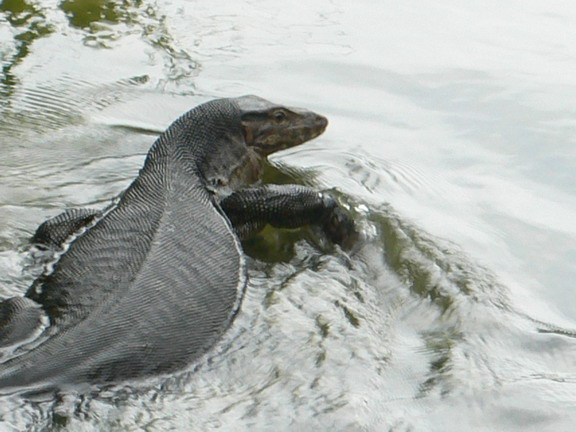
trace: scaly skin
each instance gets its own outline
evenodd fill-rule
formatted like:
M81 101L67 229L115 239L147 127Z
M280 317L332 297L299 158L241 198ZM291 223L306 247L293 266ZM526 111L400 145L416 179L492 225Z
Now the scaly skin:
M116 382L172 372L188 365L212 347L229 326L240 306L246 284L244 258L235 228L244 236L269 223L276 226L297 226L310 223L322 226L331 240L341 244L354 235L353 224L331 198L309 188L295 185L248 187L258 180L266 157L273 152L300 144L321 134L327 125L325 118L309 111L283 107L254 96L215 100L196 107L174 122L154 143L138 176L114 205L102 211L72 211L44 223L38 230L34 240L55 251L59 258L32 286L26 294L27 300L12 308L13 298L0 303L5 340L22 339L38 330L40 306L50 322L35 341L0 364L0 393L8 393L25 390L55 389L76 384ZM29 327L13 332L14 323L27 322ZM18 320L25 312L34 319Z

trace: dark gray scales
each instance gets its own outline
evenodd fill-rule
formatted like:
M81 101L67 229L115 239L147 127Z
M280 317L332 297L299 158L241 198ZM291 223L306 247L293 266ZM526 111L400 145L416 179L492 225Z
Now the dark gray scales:
M13 345L32 336L36 330L40 329L42 325L42 320L45 315L39 304L28 298L24 297L15 297L0 302L0 349Z
M92 209L71 209L53 218L48 220L40 225L31 239L31 243L49 249L57 249L60 247L76 233L77 233L83 228L94 222L102 213L101 211Z
M295 185L250 187L259 179L266 156L273 152L300 144L322 133L327 124L324 118L311 112L279 106L253 96L232 99L219 99L196 107L174 122L154 143L138 176L112 207L103 212L96 210L71 210L42 224L31 241L47 248L60 251L61 255L50 271L39 277L21 300L8 299L0 303L0 347L13 344L34 332L42 316L48 316L49 324L31 349L22 351L0 364L0 392L12 392L21 389L57 388L69 384L114 382L170 372L187 366L213 346L229 326L239 308L246 284L244 259L238 235L245 239L268 224L279 227L295 227L307 224L320 225L333 243L346 244L355 234L353 224L333 199L310 188Z
M349 248L354 238L352 234L354 230L353 222L338 205L333 197L308 187L299 185L275 185L271 184L258 187L245 188L234 193L222 200L221 205L233 225L238 236L243 240L249 238L262 229L267 224L277 228L296 228L306 225L317 225L321 227L328 238L332 242Z

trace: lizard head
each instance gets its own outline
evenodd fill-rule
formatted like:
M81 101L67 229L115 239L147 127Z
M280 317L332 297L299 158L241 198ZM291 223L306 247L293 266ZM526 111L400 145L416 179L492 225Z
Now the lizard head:
M323 133L328 123L327 118L305 109L286 107L274 104L260 97L249 95L234 99L241 111L241 121L246 143L249 147L253 147L256 152L263 156L267 156L272 153L299 145L316 137Z

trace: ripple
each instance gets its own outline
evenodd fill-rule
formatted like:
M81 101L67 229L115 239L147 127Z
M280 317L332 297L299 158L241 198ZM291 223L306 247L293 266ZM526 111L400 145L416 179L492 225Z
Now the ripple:
M144 76L126 79L108 84L93 84L67 76L62 76L55 80L38 86L19 89L12 96L8 104L3 107L3 116L0 122L0 130L4 134L8 133L12 136L26 133L28 134L32 131L43 133L51 129L58 129L85 121L87 115L92 112L100 110L114 103L135 96L130 90L147 82L148 77Z
M313 171L325 172L326 168L340 171L345 170L344 181L357 183L363 190L373 194L380 194L395 191L411 194L415 194L421 192L431 194L440 194L441 190L436 179L408 162L396 160L387 160L370 155L361 150L355 152L344 150L335 150L331 148L314 146L314 148L298 148L284 153L285 157L290 157L291 161ZM342 184L342 180L337 183Z

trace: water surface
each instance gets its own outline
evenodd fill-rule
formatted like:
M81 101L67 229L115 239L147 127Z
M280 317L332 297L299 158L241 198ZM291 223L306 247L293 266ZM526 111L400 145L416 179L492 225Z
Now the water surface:
M336 430L349 431L572 430L576 415L576 292L571 285L576 278L575 120L576 76L574 9L569 2L422 1L314 0L296 5L279 1L237 1L224 5L206 1L43 1L5 0L0 7L0 292L4 297L24 292L33 276L21 270L26 261L25 242L40 222L70 207L102 207L134 178L155 135L185 110L208 98L254 93L275 101L316 110L331 119L328 131L316 141L274 157L274 163L311 185L338 189L340 199L352 209L366 239L353 255L320 247L311 233L269 233L260 241L280 250L273 261L250 260L251 281L240 317L213 356L188 373L150 384L145 389L110 392L84 402L64 427L68 430ZM45 429L52 423L54 403L11 401L0 410L0 426L6 430Z

